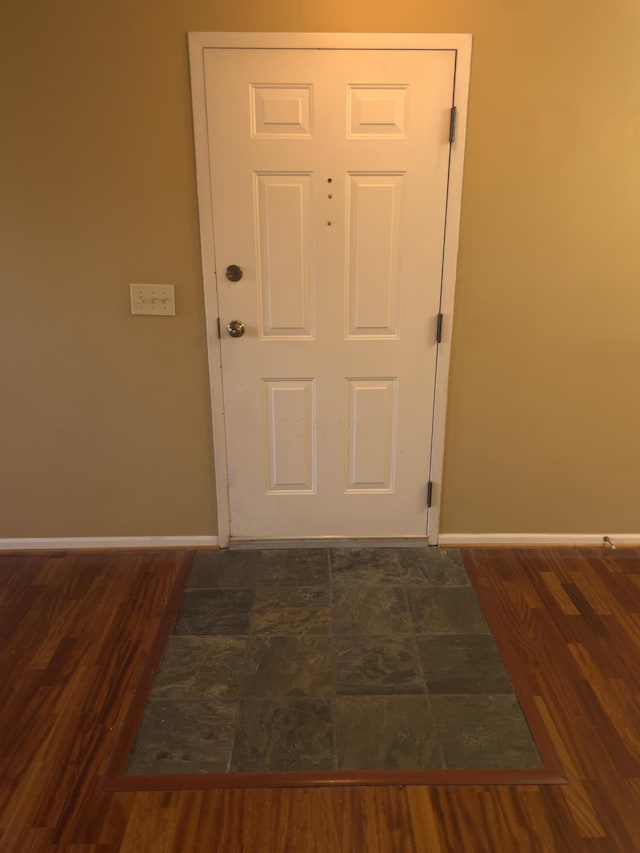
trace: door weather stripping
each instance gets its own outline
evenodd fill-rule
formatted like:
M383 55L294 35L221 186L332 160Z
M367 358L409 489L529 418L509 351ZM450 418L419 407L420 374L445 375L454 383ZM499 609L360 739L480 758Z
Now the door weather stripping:
M442 342L443 318L443 314L439 313L437 316L436 337L436 341L438 344Z
M432 506L433 488L433 482L429 481L427 484L426 495L426 503L428 509Z
M452 105L450 113L449 143L449 144L453 144L455 141L456 132L457 112L457 108Z
M221 339L221 326L220 319L218 316L217 321L217 327L218 339Z

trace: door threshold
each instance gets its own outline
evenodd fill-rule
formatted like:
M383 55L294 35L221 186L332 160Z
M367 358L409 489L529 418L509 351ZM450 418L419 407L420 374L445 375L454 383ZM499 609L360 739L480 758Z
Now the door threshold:
M392 547L399 548L424 547L429 545L428 536L422 536L392 538L386 537L339 537L326 536L320 537L290 539L258 539L230 538L229 545L229 550L270 549L305 549L330 547L334 548L375 547Z

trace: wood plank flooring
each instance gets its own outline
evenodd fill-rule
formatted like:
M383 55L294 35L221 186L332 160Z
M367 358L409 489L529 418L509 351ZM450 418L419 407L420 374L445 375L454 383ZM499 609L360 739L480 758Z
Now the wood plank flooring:
M170 590L192 555L182 552L0 555L0 849L1 853L49 851L167 851L241 853L404 853L546 851L577 853L584 851L640 851L640 550L563 549L481 549L464 551L464 557L499 643L505 631L511 639L500 649L527 684L570 784L559 786L521 786L377 787L159 792L103 792L100 784L159 626Z

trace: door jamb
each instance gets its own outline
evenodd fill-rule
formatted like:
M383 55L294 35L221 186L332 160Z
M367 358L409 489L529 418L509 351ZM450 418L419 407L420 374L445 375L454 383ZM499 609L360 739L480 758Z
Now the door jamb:
M223 397L221 349L218 331L219 318L216 268L213 235L213 211L210 179L204 60L205 50L213 48L248 48L446 50L456 51L453 105L457 108L457 136L451 145L443 262L440 311L443 315L442 340L438 347L429 479L433 482L432 504L427 513L427 533L429 544L437 544L440 518L449 365L461 204L462 181L470 73L472 36L467 34L313 33L215 33L190 32L188 40L193 116L197 188L212 416L218 521L218 539L220 547L228 547L230 536L227 454Z

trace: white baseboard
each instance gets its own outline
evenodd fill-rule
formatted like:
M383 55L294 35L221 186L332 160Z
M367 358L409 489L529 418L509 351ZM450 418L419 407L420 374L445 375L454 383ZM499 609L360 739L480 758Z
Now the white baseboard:
M56 550L97 549L152 549L209 548L218 548L218 536L140 536L138 537L83 537L61 538L0 538L0 551Z
M210 536L162 536L106 537L34 538L0 538L0 552L45 550L50 551L71 550L144 549L219 548L219 537ZM528 546L533 547L546 546L605 546L604 535L615 546L640 546L640 533L626 534L621 533L589 534L489 533L443 533L438 536L438 545L445 547L486 546ZM232 548L255 547L255 543L250 543L232 542ZM309 540L296 543L287 543L289 547L294 544L298 547L309 547ZM317 543L316 548L328 545L336 547L337 543L333 541L328 543ZM260 543L260 547L275 547L275 543ZM288 547L279 539L277 547ZM426 544L425 540L411 544ZM393 545L399 546L400 542L394 540ZM349 545L355 544L355 540L349 540Z
M462 547L478 545L489 546L511 545L516 546L530 546L534 547L547 545L564 546L600 546L609 545L604 540L605 535L614 546L640 546L640 533L610 533L606 532L601 534L556 534L534 533L452 533L440 534L438 538L438 544L442 546L458 546Z

